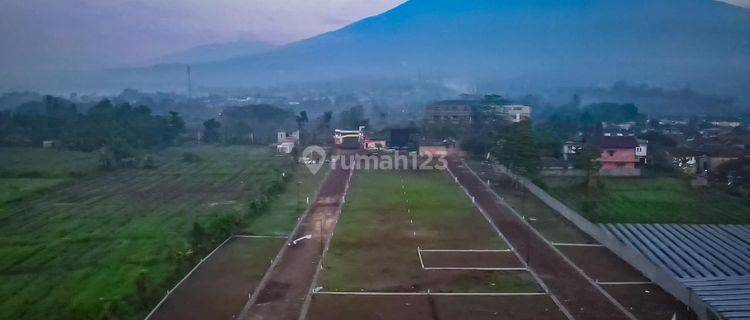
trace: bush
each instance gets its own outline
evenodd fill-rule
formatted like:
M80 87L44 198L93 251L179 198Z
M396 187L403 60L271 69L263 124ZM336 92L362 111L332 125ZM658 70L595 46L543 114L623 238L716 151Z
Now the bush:
M190 152L184 152L183 155L183 161L192 163L193 162L198 162L202 160L197 154Z
M155 169L156 167L156 162L153 156L151 155L145 155L142 160L142 168L145 169Z

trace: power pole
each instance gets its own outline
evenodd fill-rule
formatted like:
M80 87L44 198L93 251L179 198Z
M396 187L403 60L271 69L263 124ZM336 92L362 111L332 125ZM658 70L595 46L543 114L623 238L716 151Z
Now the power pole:
M187 87L188 97L188 101L190 101L192 97L192 93L191 74L191 66L189 65L187 65L187 70L186 68L187 74Z

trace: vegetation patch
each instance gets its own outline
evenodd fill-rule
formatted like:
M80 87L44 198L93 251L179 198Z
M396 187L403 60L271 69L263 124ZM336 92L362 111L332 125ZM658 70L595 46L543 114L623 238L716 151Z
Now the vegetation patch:
M669 177L647 178L601 178L602 186L593 190L589 189L579 178L553 178L545 178L548 192L593 222L598 223L694 223L717 224L750 224L750 208L740 199L716 189L709 188L697 189L691 187L688 181L679 178Z
M274 199L274 194L284 189L286 172L291 172L290 162L284 158L272 158L266 148L201 146L197 147L171 148L153 155L153 169L121 169L106 173L88 176L29 198L0 205L0 297L0 319L47 319L51 316L60 319L127 318L142 318L167 290L192 267L203 254L251 220L250 202L259 198ZM40 161L36 165L25 164L27 170L49 170ZM185 152L194 153L201 161L184 161ZM204 230L201 237L192 236L196 224ZM98 159L94 155L91 165L95 169Z

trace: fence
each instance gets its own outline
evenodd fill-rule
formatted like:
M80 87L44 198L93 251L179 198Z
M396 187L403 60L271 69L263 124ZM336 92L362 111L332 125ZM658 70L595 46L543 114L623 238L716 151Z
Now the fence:
M516 175L501 165L495 165L496 170L514 179L548 206L556 211L591 237L606 247L622 259L645 275L645 276L693 310L701 320L716 319L714 311L689 288L674 276L652 262L635 249L623 243L607 230L589 221L556 199L524 177Z

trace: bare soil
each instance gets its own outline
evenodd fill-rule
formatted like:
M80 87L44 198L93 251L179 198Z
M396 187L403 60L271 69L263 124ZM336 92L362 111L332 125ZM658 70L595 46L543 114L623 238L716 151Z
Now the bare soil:
M697 319L695 313L689 311L687 307L657 285L653 284L646 284L644 285L603 285L606 291L610 294L635 315L639 320L651 320L672 319L673 314L677 314L677 319Z
M465 319L479 320L486 319L548 320L561 320L566 318L559 310L548 295L530 296L391 296L334 295L314 295L312 307L309 311L307 319L315 320L342 319L372 320L399 319L422 320L442 320Z
M605 247L583 247L559 246L557 249L561 251L587 274L591 278L603 282L639 282L650 281L645 276L622 260Z
M254 303L245 308L246 313L240 316L249 319L298 319L305 301L324 250L325 243L332 235L340 212L340 208L351 171L338 167L331 171L328 177L321 187L315 202L308 213L304 217L292 239L310 235L311 239L302 241L295 245L289 246L273 269L269 270L268 281L260 291Z
M169 296L156 312L152 315L151 319L230 319L235 318L247 300L248 293L253 291L284 241L276 238L233 238L226 243L203 263L183 282Z
M421 253L422 259L426 268L523 268L522 263L516 257L513 252L447 252L439 252L423 251Z

